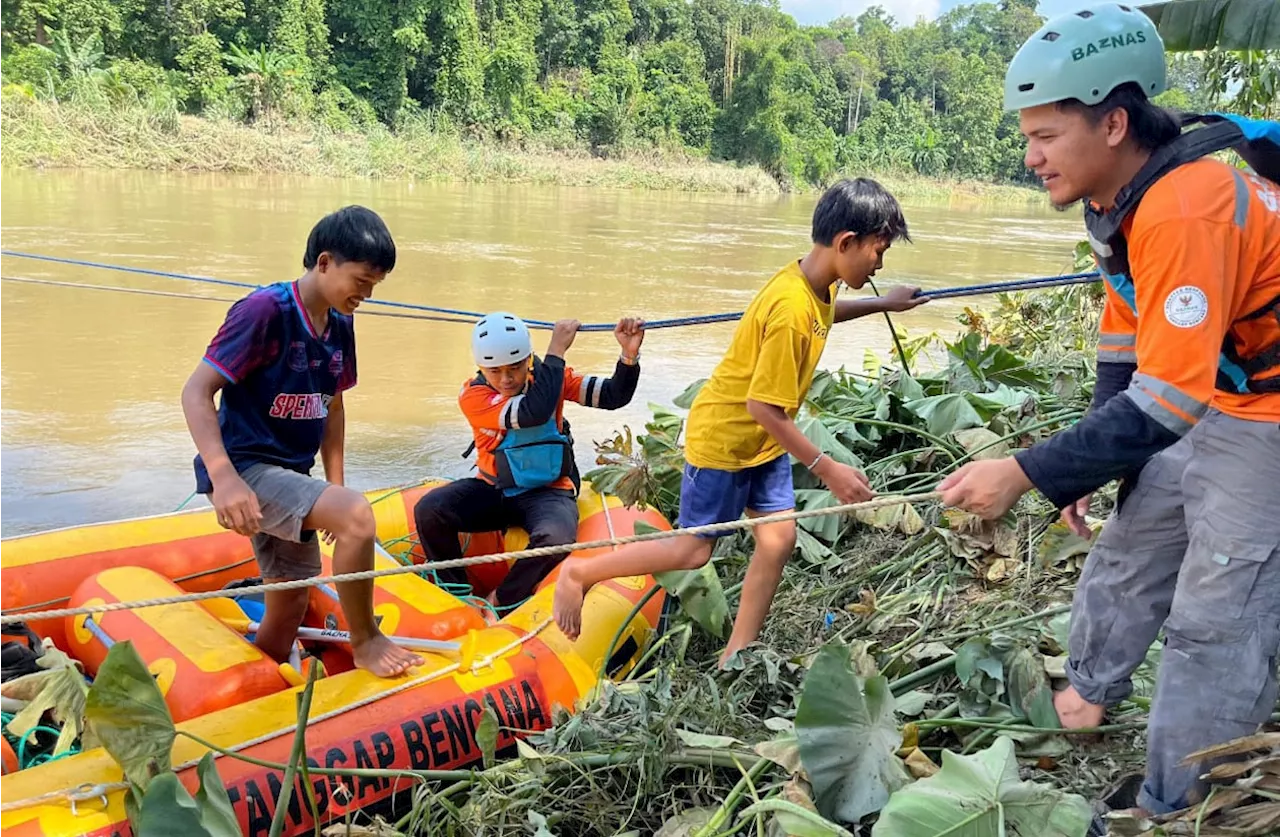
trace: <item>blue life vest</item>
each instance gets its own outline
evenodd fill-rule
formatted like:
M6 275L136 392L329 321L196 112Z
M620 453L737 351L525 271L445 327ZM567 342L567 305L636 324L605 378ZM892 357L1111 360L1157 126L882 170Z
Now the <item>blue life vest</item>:
M494 451L496 485L503 490L504 496L515 496L527 491L552 485L563 477L572 477L576 474L571 437L558 430L555 414L546 423L530 428L519 428L507 430L502 441Z
M1122 225L1125 218L1136 209L1148 189L1162 177L1177 167L1213 153L1228 149L1235 150L1258 177L1280 184L1280 122L1251 119L1231 114L1182 114L1183 134L1154 152L1136 176L1117 193L1115 206L1104 213L1085 203L1085 218L1089 241L1103 278L1137 317L1136 296ZM1216 385L1221 390L1240 393L1280 392L1280 376L1259 380L1258 376L1280 365L1280 341L1247 359L1239 356L1230 329L1223 342ZM1237 223L1243 226L1249 199L1249 190L1243 175L1236 171ZM1274 315L1280 321L1280 295L1256 310L1245 314L1238 322ZM1184 129L1198 123L1204 126L1190 131Z

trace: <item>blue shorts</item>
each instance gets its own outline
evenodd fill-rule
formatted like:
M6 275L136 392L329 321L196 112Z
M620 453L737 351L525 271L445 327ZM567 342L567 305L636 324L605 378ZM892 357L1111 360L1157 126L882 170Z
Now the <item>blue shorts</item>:
M683 472L678 523L681 528L736 521L747 509L765 514L789 510L795 508L795 497L789 455L783 454L775 459L757 466L738 471L729 471L707 468L699 468L686 464ZM715 538L721 535L707 534L699 537Z

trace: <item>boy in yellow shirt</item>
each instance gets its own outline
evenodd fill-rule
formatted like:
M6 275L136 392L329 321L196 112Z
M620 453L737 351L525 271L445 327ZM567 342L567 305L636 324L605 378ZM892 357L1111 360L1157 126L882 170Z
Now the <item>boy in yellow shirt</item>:
M813 215L811 252L781 269L756 295L736 329L729 349L695 399L688 417L678 525L687 528L736 520L745 512L753 517L793 510L795 499L788 453L804 464L845 504L869 499L874 495L864 474L825 455L798 428L793 420L807 393L832 324L884 311L906 311L928 300L914 287L897 287L882 297L836 301L837 282L860 289L882 265L884 252L898 239L910 241L906 222L897 200L874 180L862 178L837 182L821 196ZM618 577L699 568L710 559L717 534L634 543L598 558L565 560L556 585L553 616L570 639L579 635L584 594L596 583ZM782 573L797 541L795 521L783 521L754 527L755 547L743 586L739 611L721 662L758 637Z

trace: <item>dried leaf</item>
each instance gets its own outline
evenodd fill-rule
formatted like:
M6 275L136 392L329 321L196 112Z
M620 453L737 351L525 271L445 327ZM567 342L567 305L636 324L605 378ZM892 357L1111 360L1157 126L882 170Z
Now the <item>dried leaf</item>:
M720 748L726 748L735 744L742 745L743 743L738 739L730 736L705 734L678 728L674 731L684 744L691 747Z
M912 749L903 761L911 775L917 779L926 778L935 774L939 771L939 767L917 747Z
M859 592L859 602L846 605L846 610L860 616L869 616L876 612L876 597L874 591L869 589L864 589Z
M82 732L85 702L89 689L78 663L57 648L47 637L43 642L44 649L36 664L45 670L16 678L4 684L4 695L27 702L5 728L12 734L20 738L40 724L45 713L49 712L55 722L62 726L53 753L57 755L67 752Z
M1010 443L986 427L978 427L956 432L952 435L967 453L979 452L972 457L975 460L1000 458L1006 455L1010 447Z
M772 740L761 742L755 745L753 749L759 755L779 765L791 775L803 773L798 739L793 735Z
M1194 752L1186 756L1182 761L1182 765L1190 765L1200 761L1215 759L1223 756L1243 754L1262 749L1269 750L1280 747L1280 732L1269 732L1250 735Z
M1020 562L1012 558L1007 558L997 557L992 561L987 570L986 575L986 579L990 582L998 582L1006 580L1017 575L1021 568Z
M1019 546L1018 534L1016 530L997 521L992 523L993 549L1001 555L1011 557L1017 554Z

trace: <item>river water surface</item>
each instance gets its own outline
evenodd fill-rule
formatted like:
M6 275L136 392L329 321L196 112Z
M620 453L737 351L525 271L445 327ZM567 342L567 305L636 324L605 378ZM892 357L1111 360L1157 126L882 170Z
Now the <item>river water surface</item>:
M530 318L611 321L628 314L651 319L741 310L778 267L806 252L814 197L708 195L514 185L451 185L291 177L127 172L5 170L0 191L0 232L6 249L264 284L298 277L308 230L323 214L348 203L366 204L384 217L397 241L398 267L378 289L381 298L468 310L508 310ZM0 302L0 529L5 536L56 527L171 511L193 491L193 449L179 405L180 390L240 289L7 257L0 260L2 276L176 292L204 299L164 297L3 281ZM398 485L427 476L466 477L471 463L460 457L471 436L455 402L460 384L472 374L468 326L358 314L359 385L347 395L347 483L361 489ZM914 244L900 243L890 250L876 284L912 283L931 288L1060 273L1070 269L1072 246L1083 235L1079 217L1036 205L906 204ZM592 443L626 424L641 432L651 403L668 404L689 382L709 374L730 338L733 323L651 331L644 342L640 388L631 406L613 413L568 406L583 471L594 459ZM890 339L885 320L877 316L835 328L822 366L860 368L866 348L885 353ZM897 317L900 327L952 336L962 306L991 304L983 297L933 303ZM611 333L580 334L567 360L582 371L610 372L618 351ZM545 348L548 332L534 332L537 351Z

